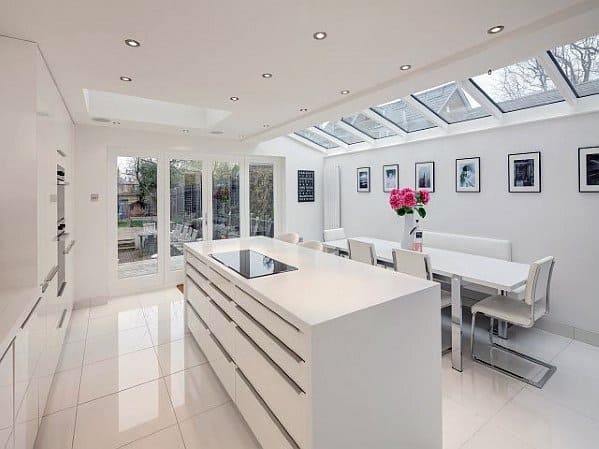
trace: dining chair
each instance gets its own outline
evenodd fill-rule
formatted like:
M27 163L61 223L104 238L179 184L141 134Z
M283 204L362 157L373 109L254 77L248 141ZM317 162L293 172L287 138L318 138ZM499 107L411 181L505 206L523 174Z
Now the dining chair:
M322 252L324 247L322 243L318 241L314 240L307 240L309 241L300 242L299 241L298 246Z
M493 342L493 328L495 320L502 320L519 327L530 328L542 317L549 313L550 307L550 287L555 261L553 257L546 257L531 264L524 292L524 301L510 296L496 295L487 298L479 302L472 307L472 323L470 347L472 359L518 379L541 389L556 370L555 366ZM493 360L489 361L484 360L477 356L474 351L475 341L475 327L477 314L482 314L490 318L489 339L491 355L497 349L514 355L534 364L539 365L548 371L538 380L531 379L496 365Z
M300 237L299 233L291 232L289 233L282 234L278 236L277 235L277 239L288 243L296 244L300 242Z
M357 261L371 265L377 265L377 260L375 248L374 244L352 239L348 239L349 259Z
M324 240L325 242L329 241L346 239L346 235L344 229L345 228L333 228L335 229L330 229L324 230L323 234Z

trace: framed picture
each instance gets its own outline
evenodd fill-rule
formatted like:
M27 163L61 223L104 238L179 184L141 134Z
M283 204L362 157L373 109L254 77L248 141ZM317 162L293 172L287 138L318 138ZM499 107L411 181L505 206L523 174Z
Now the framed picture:
M581 147L578 151L579 192L599 192L599 147Z
M430 192L434 192L435 184L434 162L417 162L415 165L415 188L418 190L426 190Z
M509 192L514 193L526 193L531 192L536 193L541 192L541 152L531 152L527 153L508 154L508 182Z
M456 159L456 173L455 177L456 181L456 192L480 192L480 157L468 158Z
M298 202L315 202L314 177L314 171L310 170L298 170Z
M383 165L383 192L389 192L394 189L399 189L399 181L398 177L399 173L399 165L396 164L392 165Z
M357 192L370 192L370 167L362 167L357 169Z

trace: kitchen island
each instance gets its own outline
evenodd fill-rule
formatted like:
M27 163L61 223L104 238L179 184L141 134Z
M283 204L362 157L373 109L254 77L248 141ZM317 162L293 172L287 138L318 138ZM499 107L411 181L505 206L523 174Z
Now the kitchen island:
M264 449L395 449L402 448L441 449L441 361L440 288L435 283L264 237L246 238L185 244L185 288L187 324L221 382ZM273 268L281 267L280 263L290 265L290 271L264 275ZM237 265L221 263L237 259ZM249 279L239 272L256 276Z

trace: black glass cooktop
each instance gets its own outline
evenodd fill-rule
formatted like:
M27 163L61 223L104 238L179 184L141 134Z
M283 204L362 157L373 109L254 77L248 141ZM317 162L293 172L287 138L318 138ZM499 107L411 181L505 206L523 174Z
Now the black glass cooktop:
M241 250L221 253L214 253L209 256L235 271L247 279L251 279L280 273L297 270L297 268L271 258L258 252L251 250Z

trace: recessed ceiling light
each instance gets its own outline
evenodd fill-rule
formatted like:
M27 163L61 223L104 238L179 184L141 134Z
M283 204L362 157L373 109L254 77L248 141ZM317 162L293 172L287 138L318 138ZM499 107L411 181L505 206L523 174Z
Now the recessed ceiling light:
M313 34L313 38L316 40L323 40L327 37L327 33L323 31L318 31L320 32L316 32Z
M502 25L497 25L488 29L487 32L489 34L495 34L499 33L503 31L505 27Z
M224 134L224 132L220 130L214 130L209 132L212 134L215 135L220 135Z
M229 100L234 101L239 101L239 97L235 96L233 96L229 98L231 99Z
M263 72L262 77L267 79L269 78L272 78L273 76L273 74L271 73L264 73Z
M180 131L185 134L189 134L190 130L189 132L189 129L181 129Z
M400 66L400 70L405 71L410 70L412 66L409 64L405 64Z
M132 39L125 39L125 44L130 47L138 47L141 45L139 41Z
M120 79L122 81L127 82L131 82L133 78L125 76L121 76Z
M264 124L263 126L264 128L268 128L271 126L268 124Z
M308 110L308 108L300 108L299 111L302 112L307 112Z
M119 125L121 124L120 121L112 121L112 124L115 125Z
M345 90L341 90L340 93L342 95L346 95L350 93L350 90L344 89Z

